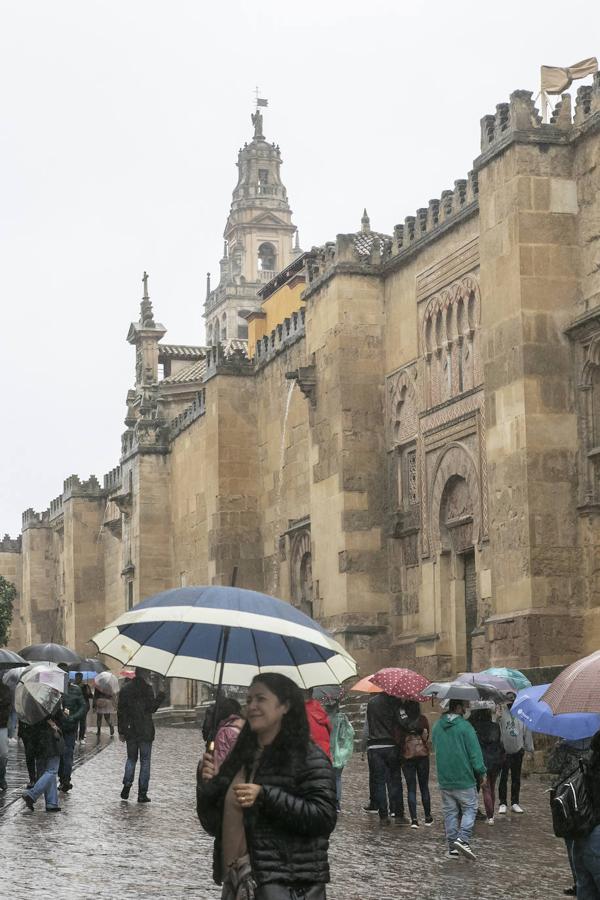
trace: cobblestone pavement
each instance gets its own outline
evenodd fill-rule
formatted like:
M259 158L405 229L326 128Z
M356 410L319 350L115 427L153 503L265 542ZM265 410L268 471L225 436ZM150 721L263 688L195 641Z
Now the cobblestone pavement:
M214 900L221 895L210 879L212 842L201 830L195 815L195 769L201 745L196 730L159 728L154 746L150 792L153 802L147 805L121 801L119 795L125 754L123 744L103 738L103 752L92 752L73 776L74 790L61 800L62 813L52 816L45 814L41 800L33 814L25 810L20 800L11 804L0 819L0 896L39 900L50 896L57 900L177 900L183 898ZM332 882L327 892L328 900L397 900L404 897L425 900L548 900L560 897L570 880L564 845L552 836L544 787L536 777L525 781L521 797L526 815L497 817L494 828L478 822L473 844L478 856L477 862L446 859L438 791L433 787L435 825L431 828L380 827L376 817L361 812L365 798L366 766L356 757L344 774L343 811L333 836L331 852Z

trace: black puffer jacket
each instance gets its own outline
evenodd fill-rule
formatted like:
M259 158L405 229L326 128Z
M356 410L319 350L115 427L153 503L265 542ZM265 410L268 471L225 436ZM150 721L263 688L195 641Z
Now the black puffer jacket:
M258 885L277 883L288 885L320 884L329 882L328 839L336 824L336 803L335 780L331 764L324 752L311 741L305 759L278 752L276 747L266 749L253 779L254 783L262 785L263 789L255 805L244 813L246 839L254 876ZM203 828L215 837L213 867L214 881L222 884L222 827L224 799L238 766L229 757L225 762L216 777L206 784L198 783L197 798L197 812Z
M155 735L155 729L152 716L166 697L162 690L155 696L152 687L142 678L137 675L124 685L119 694L117 714L119 735L128 740L143 742L153 742Z

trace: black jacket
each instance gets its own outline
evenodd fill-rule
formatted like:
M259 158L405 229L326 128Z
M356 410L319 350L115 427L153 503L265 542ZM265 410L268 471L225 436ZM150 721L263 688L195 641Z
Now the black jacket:
M51 726L48 718L31 726L29 730L29 737L31 749L36 758L44 760L57 756L61 756L65 748L58 717L53 715L52 718L55 723L59 725L58 731Z
M11 698L11 693L9 687L0 680L0 728L6 728L7 726L12 703Z
M152 715L164 700L165 694L161 692L155 697L152 687L141 678L136 676L122 687L119 694L117 714L118 718L118 732L128 740L144 742L154 741L155 731Z
M496 771L502 767L505 757L505 753L501 738L501 732L500 727L496 722L490 721L472 721L471 723L477 735L480 744L485 765L488 772Z
M368 746L383 744L395 745L400 721L400 704L397 699L384 693L377 693L368 701L367 708L368 738Z
M254 777L254 783L262 785L263 789L254 807L244 812L245 833L254 876L258 885L277 883L288 885L322 884L329 881L328 839L336 824L336 803L335 780L331 764L324 752L311 741L305 759L300 759L276 751L275 747L265 750ZM222 884L222 826L224 798L238 767L229 757L224 763L217 776L205 784L199 782L197 792L197 812L203 828L215 838L213 864L214 881Z

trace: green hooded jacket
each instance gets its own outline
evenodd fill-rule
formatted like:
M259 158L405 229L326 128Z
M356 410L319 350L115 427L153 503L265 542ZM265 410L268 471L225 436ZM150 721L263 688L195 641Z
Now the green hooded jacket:
M444 714L434 725L432 731L432 740L435 750L439 788L446 790L465 790L476 786L476 776L483 777L487 773L480 745L475 731L471 724L458 714Z

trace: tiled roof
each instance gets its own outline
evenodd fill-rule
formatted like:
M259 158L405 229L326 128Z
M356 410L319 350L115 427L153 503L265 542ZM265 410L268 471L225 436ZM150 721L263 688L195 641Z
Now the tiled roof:
M206 348L200 346L178 345L164 345L159 343L158 347L159 351L159 357L161 360L165 359L194 360L203 358L206 353Z
M226 357L236 352L240 352L247 355L248 341L241 339L228 339L223 342L223 350Z
M191 365L186 367L167 377L162 380L161 384L178 384L199 381L203 379L206 369L206 360L202 359Z

